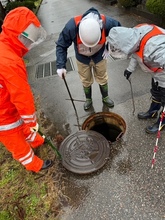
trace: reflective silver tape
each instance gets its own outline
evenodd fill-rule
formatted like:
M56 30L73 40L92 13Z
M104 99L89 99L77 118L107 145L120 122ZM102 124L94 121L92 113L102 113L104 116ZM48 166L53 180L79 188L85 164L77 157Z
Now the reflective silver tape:
M13 129L23 124L23 120L21 119L19 119L19 120L13 123L5 125L0 125L0 131L5 131Z

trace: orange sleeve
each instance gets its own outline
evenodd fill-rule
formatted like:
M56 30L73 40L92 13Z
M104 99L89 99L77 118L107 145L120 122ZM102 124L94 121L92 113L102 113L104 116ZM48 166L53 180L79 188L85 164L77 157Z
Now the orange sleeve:
M29 84L28 81L26 68L23 61L19 60L20 61L16 63L18 64L13 64L8 66L4 66L5 70L5 74L4 81L8 91L10 95L10 100L15 106L19 114L24 121L26 123L30 125L31 126L35 126L36 124L36 116L35 111L36 113L34 97Z

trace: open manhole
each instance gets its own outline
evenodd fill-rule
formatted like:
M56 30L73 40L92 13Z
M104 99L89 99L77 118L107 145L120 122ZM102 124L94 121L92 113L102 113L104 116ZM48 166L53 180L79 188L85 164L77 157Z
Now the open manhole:
M82 130L87 130L85 131L91 130L95 131L103 135L109 142L110 143L112 143L118 140L122 137L126 130L126 124L123 118L119 115L115 113L109 112L98 112L88 117L84 122L82 126Z
M70 171L75 173L82 174L87 174L96 171L102 167L103 167L109 157L110 152L110 148L109 143L105 137L99 133L94 131L86 131L83 130L76 132L66 137L62 143L61 143L59 151L62 156L62 163L65 168Z

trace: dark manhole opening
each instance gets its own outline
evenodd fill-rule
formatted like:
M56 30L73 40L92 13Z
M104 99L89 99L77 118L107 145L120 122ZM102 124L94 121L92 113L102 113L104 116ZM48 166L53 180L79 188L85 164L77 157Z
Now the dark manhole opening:
M125 132L126 128L126 124L123 118L119 115L115 113L109 112L100 112L92 115L85 120L82 126L82 130L92 130L97 132L101 134L111 143L112 143L120 139L122 139L121 138Z
M105 123L101 123L101 124L96 125L91 128L91 130L93 130L103 135L107 140L111 142L115 142L117 138L118 137L119 137L122 132L123 131L119 128L117 126Z

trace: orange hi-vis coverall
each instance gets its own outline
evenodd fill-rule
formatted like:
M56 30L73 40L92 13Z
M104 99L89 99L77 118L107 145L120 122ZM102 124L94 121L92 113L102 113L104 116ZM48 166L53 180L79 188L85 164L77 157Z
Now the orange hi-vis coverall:
M23 7L18 7L8 13L4 20L2 27L2 31L0 35L0 141L12 154L13 158L21 163L26 169L31 171L38 172L41 168L43 164L43 160L34 155L32 148L35 148L39 146L44 143L44 138L40 136L37 132L31 132L30 127L35 127L37 123L36 118L36 113L34 100L32 92L28 83L27 73L25 64L22 58L29 50L19 41L18 37L32 22L35 26L39 27L40 23L39 21L32 11L27 8Z

